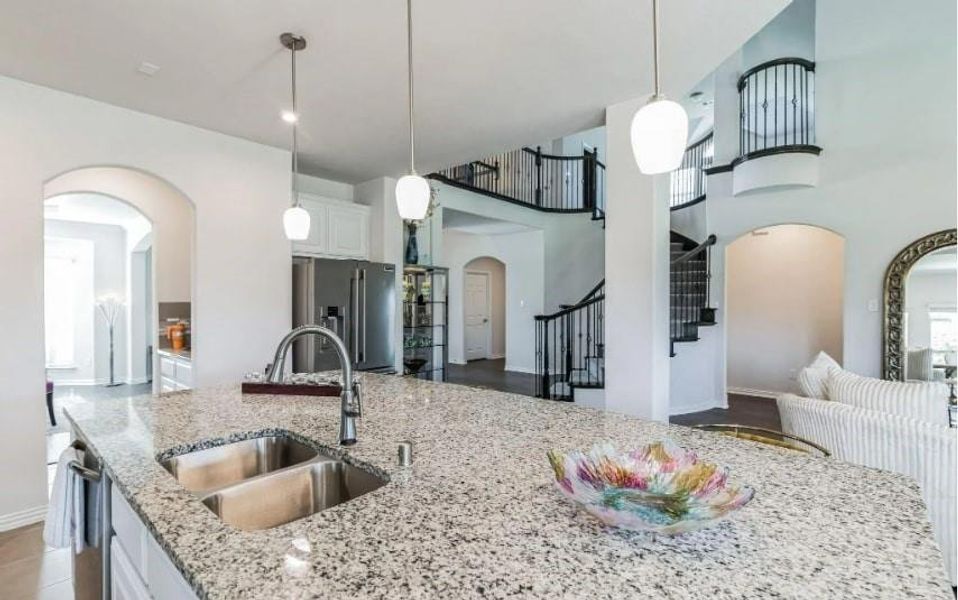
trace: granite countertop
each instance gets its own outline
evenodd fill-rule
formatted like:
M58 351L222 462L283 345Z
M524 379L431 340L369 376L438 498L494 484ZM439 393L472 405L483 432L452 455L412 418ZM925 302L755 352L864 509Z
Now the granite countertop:
M337 451L339 399L291 396L243 396L237 386L101 401L69 411L74 424L103 461L116 487L135 509L201 598L638 598L953 598L917 486L904 477L703 432L550 401L468 387L365 374L364 416L358 424L358 444L347 450L350 460L388 472L391 482L364 496L301 520L265 531L243 532L222 522L158 464L155 457L278 428L292 432ZM590 447L594 441L608 439L630 447L667 436L707 458L729 465L733 477L753 486L757 495L749 505L715 528L671 538L608 529L578 510L555 490L546 450ZM409 469L396 466L397 441L413 440L415 461Z

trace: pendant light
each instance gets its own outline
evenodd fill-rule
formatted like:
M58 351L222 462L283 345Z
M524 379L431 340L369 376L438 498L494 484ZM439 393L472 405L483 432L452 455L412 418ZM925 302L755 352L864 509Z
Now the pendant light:
M412 11L411 6L412 0L407 0L407 62L408 84L408 117L409 121L410 165L409 174L402 177L397 181L395 192L398 212L401 218L405 220L421 220L425 218L428 212L431 194L431 189L426 179L417 174L415 168L414 117L414 86L412 48Z
M631 140L634 157L641 172L648 174L666 173L676 169L680 166L686 146L688 131L688 117L682 106L668 99L660 92L659 73L658 13L658 0L652 0L653 44L654 94L644 106L635 113L631 126Z
M301 205L299 198L297 177L298 173L298 156L297 131L299 116L297 110L296 75L296 52L306 48L306 38L289 33L285 33L280 36L281 44L291 52L291 85L292 107L291 111L285 111L280 115L284 121L292 125L292 176L291 195L292 206L285 211L283 217L283 224L286 236L290 240L307 240L310 228L310 215Z

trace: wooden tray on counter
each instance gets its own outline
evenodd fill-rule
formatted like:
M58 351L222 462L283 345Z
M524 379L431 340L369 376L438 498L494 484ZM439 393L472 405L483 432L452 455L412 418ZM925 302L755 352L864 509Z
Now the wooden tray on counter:
M326 397L340 396L342 391L341 385L293 384L264 383L248 382L243 382L241 388L243 394L293 395L321 396Z

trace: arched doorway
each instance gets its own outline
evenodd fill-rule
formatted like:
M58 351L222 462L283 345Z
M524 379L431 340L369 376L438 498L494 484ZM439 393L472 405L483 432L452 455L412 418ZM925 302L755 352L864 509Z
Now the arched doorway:
M505 296L506 278L505 274L506 266L502 261L491 257L479 257L468 262L463 269L463 355L467 361L482 360L504 360L506 353L505 325L506 321L506 305Z
M843 352L844 238L828 229L802 224L783 224L756 229L741 236L727 246L725 260L727 339L727 387L730 395L772 398L781 392L797 392L797 374L820 351L825 351L841 363Z
M188 198L162 179L135 169L118 167L80 168L55 177L44 184L44 336L48 402L47 461L52 463L69 440L69 431L61 411L74 403L191 387L194 359L191 345L194 227L194 208Z

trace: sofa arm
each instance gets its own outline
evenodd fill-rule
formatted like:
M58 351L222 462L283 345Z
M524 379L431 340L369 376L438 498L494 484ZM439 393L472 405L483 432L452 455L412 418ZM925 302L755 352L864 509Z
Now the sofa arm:
M956 429L910 418L828 401L816 400L786 394L776 398L784 432L818 443L832 452L835 458L856 464L895 472L914 478L921 488L937 540L946 560L946 566L953 585L958 581L955 568L956 554L956 474L958 467L956 456Z

